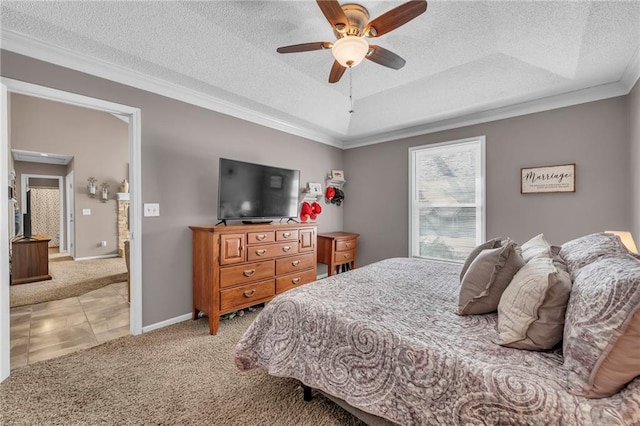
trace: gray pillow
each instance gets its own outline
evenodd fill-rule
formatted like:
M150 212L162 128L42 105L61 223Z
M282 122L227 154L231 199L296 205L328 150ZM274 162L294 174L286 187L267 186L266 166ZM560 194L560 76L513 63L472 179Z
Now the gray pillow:
M574 280L581 268L593 262L604 255L613 254L628 254L629 252L617 235L601 232L603 233L596 233L577 238L567 242L562 245L559 255L565 262L571 275L572 280Z
M478 255L482 251L487 249L491 249L501 247L503 239L501 238L494 238L483 243L475 247L466 259L460 274L460 282L462 282L464 275L473 261Z
M566 309L572 286L569 273L558 266L553 259L546 257L537 257L532 259L518 271L502 295L498 307L498 331L500 339L498 343L502 345L519 349L534 350L550 350L562 341Z
M500 247L481 251L471 264L463 277L460 290L458 308L458 314L462 315L490 313L496 311L502 294L516 273L525 263L521 256L516 249L516 245L512 240L508 240Z
M564 366L568 373L567 378L570 392L589 398L597 398L609 396L617 392L636 377L640 375L640 260L630 255L619 254L602 257L580 269L574 283L566 313L563 347Z

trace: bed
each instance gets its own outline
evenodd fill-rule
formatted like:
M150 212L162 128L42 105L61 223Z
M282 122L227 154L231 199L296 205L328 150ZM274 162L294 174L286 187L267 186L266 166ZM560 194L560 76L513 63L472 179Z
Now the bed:
M401 425L480 424L498 424L521 425L544 424L589 425L640 424L640 377L611 397L594 399L575 396L568 392L561 348L540 352L508 348L497 344L497 314L460 316L456 313L460 286L461 264L411 258L392 258L306 285L278 296L266 306L240 340L235 350L235 363L241 371L261 367L271 375L298 379L303 385L316 389L366 413Z

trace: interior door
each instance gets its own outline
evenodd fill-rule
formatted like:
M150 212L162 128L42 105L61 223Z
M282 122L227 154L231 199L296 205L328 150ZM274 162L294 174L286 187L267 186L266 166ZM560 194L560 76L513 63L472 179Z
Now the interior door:
M70 171L65 178L65 192L66 208L65 207L66 214L66 232L67 236L66 243L67 247L66 248L69 254L73 258L75 258L75 238L74 231L75 227L74 218L74 194L73 175L73 171Z

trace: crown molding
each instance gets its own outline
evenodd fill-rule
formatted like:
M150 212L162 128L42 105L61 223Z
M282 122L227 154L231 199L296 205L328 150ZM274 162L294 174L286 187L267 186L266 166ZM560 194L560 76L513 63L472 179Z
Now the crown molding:
M640 78L640 47L634 53L620 80L620 81L627 89L627 94L631 91L636 83Z
M619 81L525 102L504 107L432 122L371 136L358 138L346 139L343 144L343 149L348 149L438 132L483 123L529 114L586 103L629 94L635 85L640 79L640 47L634 53Z
M78 53L10 30L2 29L0 33L0 45L2 49L61 66L167 97L274 129L339 148L343 147L343 141L327 134L315 131L288 123L266 114L257 112L231 103L216 97L209 95L136 71L99 59Z
M630 89L627 89L625 85L619 81L589 88L552 96L508 106L455 117L410 127L377 135L355 139L345 140L343 149L349 149L422 135L505 119L540 112L621 96L628 94Z
M637 49L618 82L611 83L494 109L454 117L369 136L339 139L329 134L294 125L266 114L257 112L209 95L99 59L77 53L10 30L2 29L0 33L0 48L6 50L147 91L291 134L342 149L349 149L478 124L590 102L628 94L640 78L640 49Z

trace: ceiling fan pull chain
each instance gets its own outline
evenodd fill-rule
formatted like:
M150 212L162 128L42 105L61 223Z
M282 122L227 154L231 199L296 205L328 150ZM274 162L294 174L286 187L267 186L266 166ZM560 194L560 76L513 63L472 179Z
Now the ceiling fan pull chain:
M354 111L353 104L353 98L352 94L353 90L352 85L352 67L349 67L349 93L350 107L349 112L351 115Z

